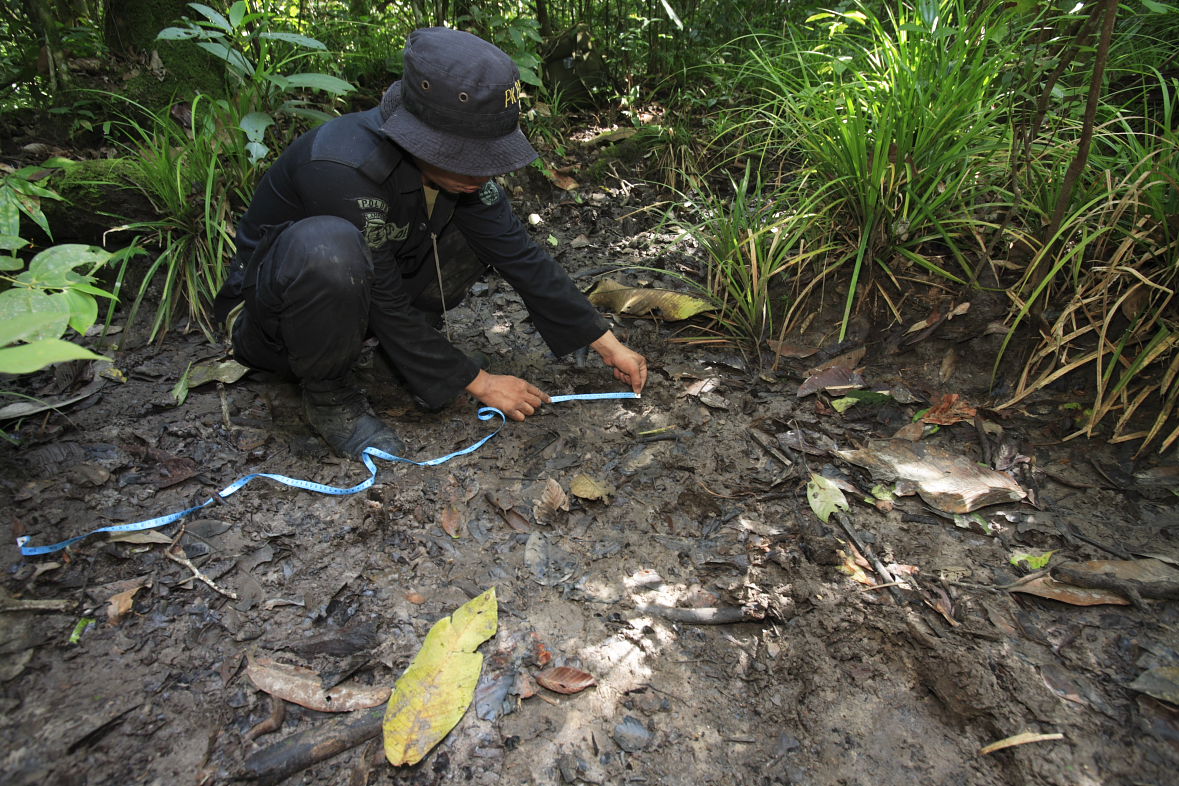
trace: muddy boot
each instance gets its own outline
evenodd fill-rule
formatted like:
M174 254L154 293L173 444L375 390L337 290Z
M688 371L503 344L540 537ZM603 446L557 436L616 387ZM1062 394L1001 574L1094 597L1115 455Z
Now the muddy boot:
M390 427L375 416L364 394L350 383L340 381L303 382L304 411L308 422L338 455L358 459L364 448L371 446L399 457L405 450L405 444Z

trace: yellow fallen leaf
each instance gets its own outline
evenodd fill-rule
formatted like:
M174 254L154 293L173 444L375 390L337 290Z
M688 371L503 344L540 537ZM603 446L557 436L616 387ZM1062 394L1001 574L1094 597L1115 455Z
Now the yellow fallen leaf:
M480 674L483 656L474 649L496 633L498 608L493 588L460 607L452 616L439 620L430 631L418 653L396 684L387 706L383 723L384 750L388 761L395 766L416 764L457 725L471 703Z
M714 310L714 305L702 298L671 290L652 288L630 288L608 279L603 279L596 284L587 295L591 303L610 311L638 316L650 316L672 321L683 320L700 313Z
M608 500L613 492L611 488L589 476L585 474L579 474L572 479L570 489L572 494L578 498L590 500Z

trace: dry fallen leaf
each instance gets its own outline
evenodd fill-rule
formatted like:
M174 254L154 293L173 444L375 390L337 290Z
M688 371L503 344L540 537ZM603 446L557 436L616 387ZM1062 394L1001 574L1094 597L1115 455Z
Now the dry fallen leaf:
M958 365L959 356L955 347L951 346L946 350L939 368L939 381L944 385L953 377Z
M850 370L857 368L866 354L866 346L861 346L841 354L811 368L804 371L804 376L809 377L817 375L829 369L838 367Z
M958 394L946 394L921 418L921 422L939 425L952 425L959 422L972 420L976 416L977 410Z
M442 512L439 523L444 532L449 536L453 538L459 538L462 523L461 514L457 507L452 504L446 507Z
M1111 590L1077 587L1057 581L1047 576L1041 576L1010 587L1010 591L1033 595L1079 606L1104 605L1131 605L1130 601Z
M569 499L565 492L556 480L548 478L539 499L534 507L534 514L538 522L548 523L558 510L569 511Z
M676 291L654 288L637 288L627 287L609 279L602 279L586 294L590 302L609 311L643 317L656 317L672 321L685 320L697 314L715 310L714 305L705 299Z
M595 678L587 672L572 667L561 666L551 668L536 674L536 682L549 690L563 694L574 694L597 684Z
M113 625L119 624L128 613L132 610L136 593L140 590L151 586L151 580L145 577L141 579L134 579L132 585L112 595L108 600L107 613L108 621ZM119 582L123 584L127 582Z
M967 457L941 447L903 440L870 440L866 447L853 450L835 450L835 455L853 464L867 469L874 478L885 481L909 481L916 484L916 490L925 502L945 512L964 514L988 505L1023 500L1027 494L1011 476L979 465Z
M501 515L509 526L515 531L525 533L531 533L533 530L531 523L525 515L515 508L511 508L501 512Z
M605 484L585 474L578 474L571 482L571 491L573 495L581 499L609 501L609 497L613 494L613 489Z
M559 188L566 191L574 190L580 187L577 181L566 175L553 171L549 178L552 183Z
M1158 666L1150 669L1138 676L1129 686L1132 689L1169 703L1179 705L1179 667L1173 666Z
M809 357L813 355L818 351L817 347L804 346L791 344L781 341L770 339L766 343L772 351L780 357L787 358L796 358L801 359Z
M920 422L913 422L901 427L893 434L893 439L901 439L909 441L919 441L924 435L924 425Z
M279 662L268 658L249 658L246 673L255 686L269 694L314 710L325 712L345 712L376 706L387 700L391 692L389 688L381 686L338 685L328 690L323 689L320 677L314 670L305 667Z
M170 545L173 539L156 530L142 530L140 531L116 532L108 534L108 540L112 542L122 542L141 545L156 544Z
M819 391L824 390L837 395L853 390L863 388L865 384L863 377L849 368L840 366L833 366L808 376L806 380L801 384L796 392L797 398L803 398Z
M516 674L516 678L512 692L524 699L530 698L537 694L537 685L535 680L530 676L523 672Z

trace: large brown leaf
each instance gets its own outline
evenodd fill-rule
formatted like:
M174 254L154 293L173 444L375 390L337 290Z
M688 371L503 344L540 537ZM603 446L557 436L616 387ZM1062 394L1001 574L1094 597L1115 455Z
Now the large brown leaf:
M918 494L930 505L946 512L964 514L988 505L1019 501L1026 497L1026 492L1009 475L981 466L964 456L939 447L906 440L871 440L864 449L834 451L840 458L867 469L875 478L886 481L905 480L915 484Z
M388 700L391 692L388 686L338 685L329 690L324 690L318 673L305 667L278 662L268 658L250 658L246 671L247 675L259 689L274 696L314 710L326 712L344 712L376 706Z

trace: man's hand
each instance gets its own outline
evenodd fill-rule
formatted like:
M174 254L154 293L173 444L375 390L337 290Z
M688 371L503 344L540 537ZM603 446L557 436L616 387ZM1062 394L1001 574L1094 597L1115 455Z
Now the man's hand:
M648 371L645 357L622 344L611 331L607 331L604 335L590 345L601 357L604 363L613 369L615 378L630 385L635 394L641 393L647 381Z
M532 415L541 404L551 401L550 396L523 379L514 376L491 374L484 370L480 370L477 376L465 389L486 405L500 409L507 417L522 422L527 416Z

